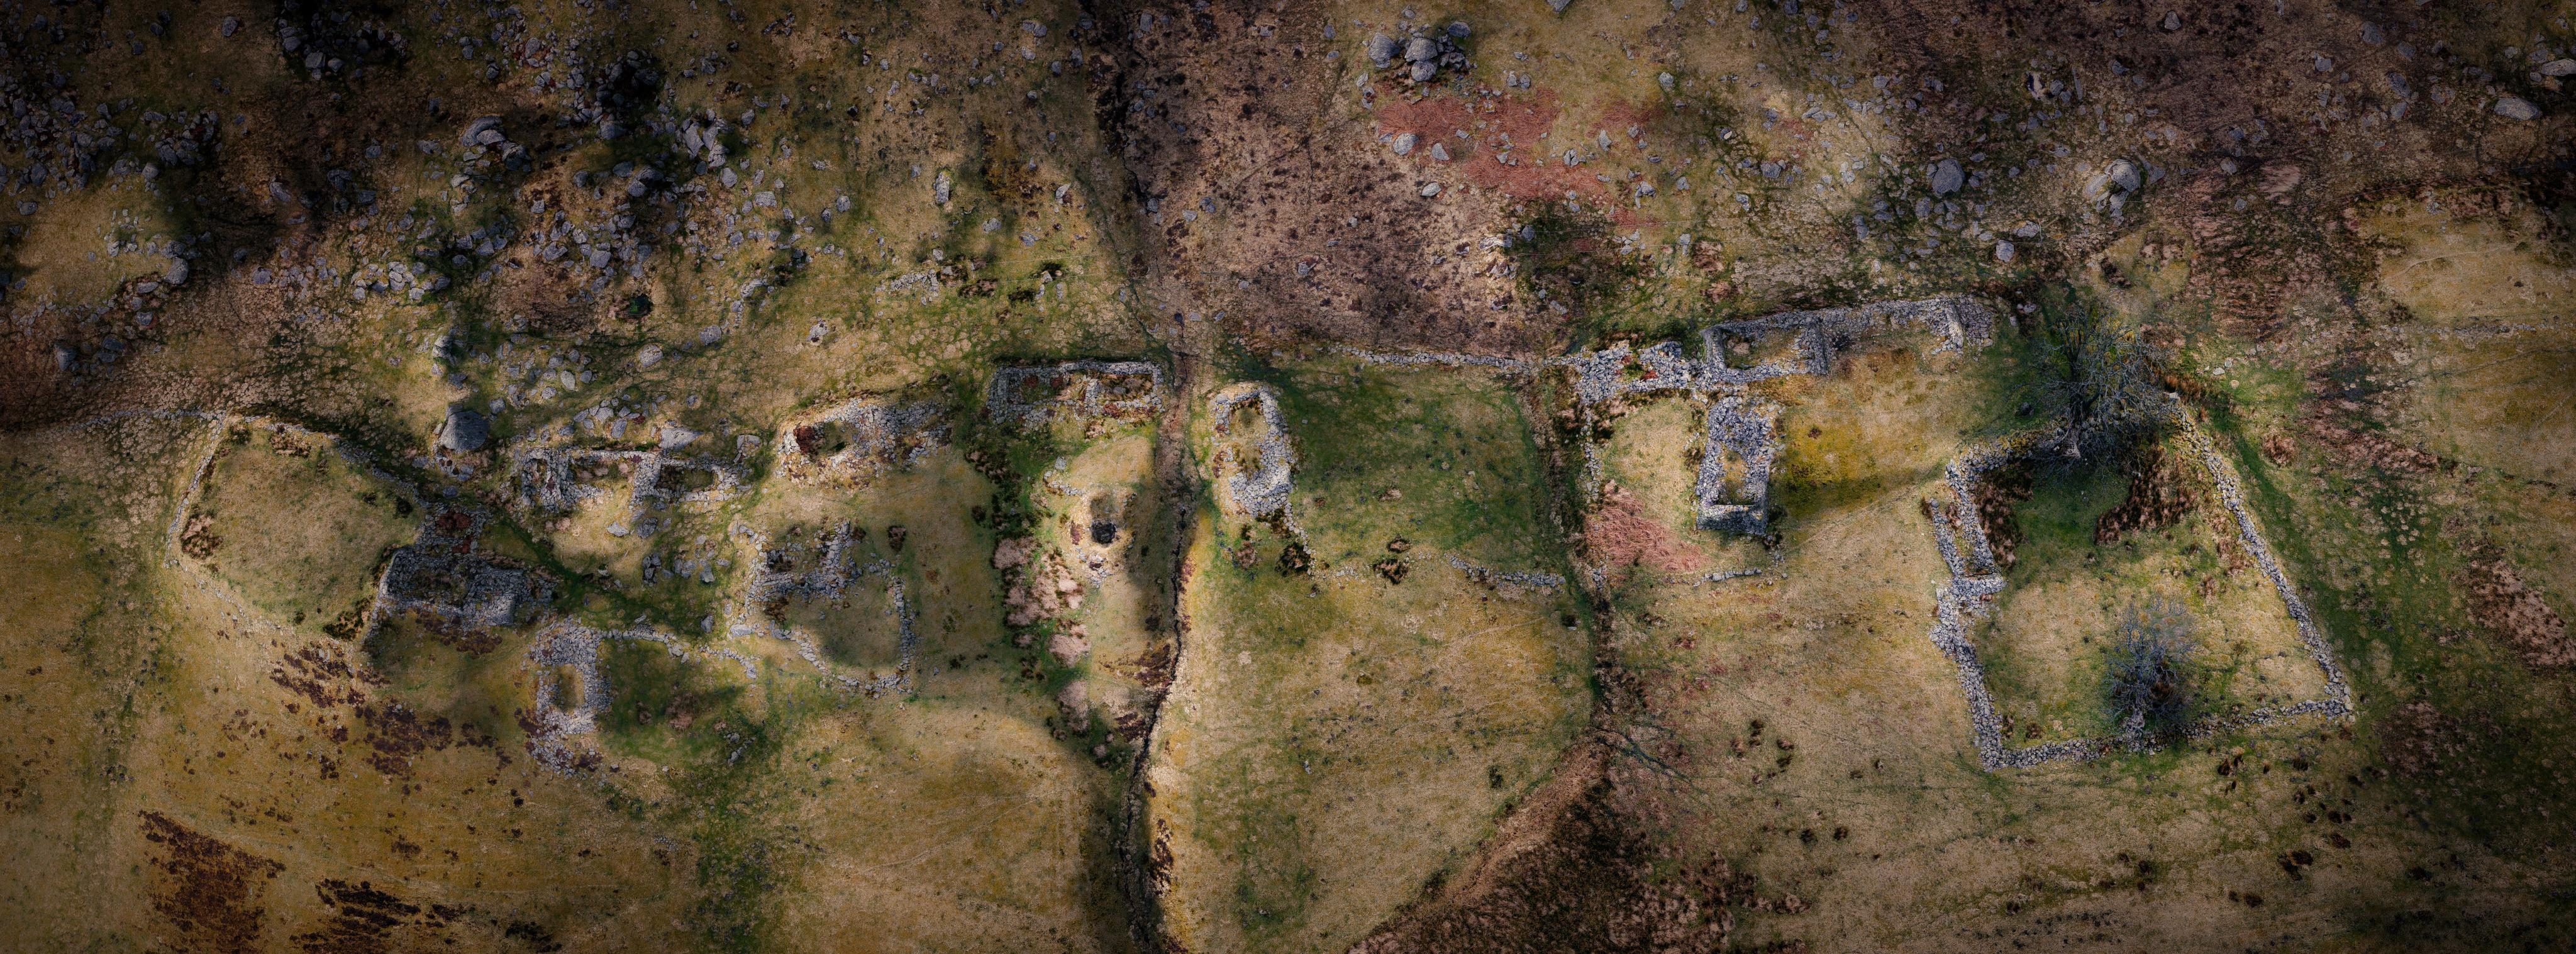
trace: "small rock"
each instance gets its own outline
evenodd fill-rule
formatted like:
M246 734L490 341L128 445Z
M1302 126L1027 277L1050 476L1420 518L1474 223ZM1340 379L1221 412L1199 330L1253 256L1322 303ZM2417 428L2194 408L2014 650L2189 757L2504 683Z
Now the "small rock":
M437 435L438 446L455 452L473 452L484 446L489 440L489 422L483 415L463 405L451 407Z
M1471 33L1471 27L1465 21L1455 21L1448 25L1446 29L1448 35L1454 38L1467 38Z
M184 284L190 275L190 266L184 258L173 258L163 277L163 281L167 284L175 286Z
M662 347L657 344L648 344L638 351L636 359L639 368L652 368L663 358L664 354Z
M2320 73L2331 72L2334 68L2334 61L2328 57L2320 55L2314 58L2314 70Z
M2011 231L2017 237L2026 239L2038 237L2042 231L2042 227L2035 223L2026 223Z
M1425 184L1420 191L1420 195L1425 198L1437 196L1440 192L1442 188L1441 184L1436 182Z
M1935 195L1942 195L1957 191L1964 183L1964 171L1956 159L1943 159L1936 166L1931 177L1931 188Z
M240 18L236 16L227 16L221 23L219 29L220 35L228 38L236 34L242 25Z
M1434 41L1426 37L1415 37L1407 44L1405 50L1405 61L1417 63L1432 60L1439 54L1438 46Z
M2530 121L2538 119L2542 114L2540 108L2528 101L2514 96L2502 96L2495 103L2492 110L2499 116L2518 121Z
M2380 45L2385 43L2385 36L2381 28L2374 24L2364 24L2361 33L2361 39L2366 43L2372 45Z
M1418 141L1415 133L1408 133L1399 134L1393 141L1392 146L1393 153L1399 156L1409 155Z
M67 372L71 370L77 361L77 351L65 344L58 343L53 346L53 353L58 371Z
M1416 82L1428 82L1437 76L1439 66L1433 61L1426 60L1421 62L1414 63L1410 75L1411 79Z
M702 438L704 434L676 425L665 424L660 428L658 436L659 447L664 450L671 450L686 446Z
M2008 263L2014 261L2016 254L2016 248L2010 240L1999 240L1995 243L1994 254L1997 261Z
M2576 58L2563 58L2548 62L2540 67L2539 71L2542 75L2552 77L2564 77L2576 75Z
M2179 31L2182 25L2177 12L2169 10L2162 22L2162 29L2168 32Z
M1570 3L1570 0L1546 0L1549 6L1553 12L1562 13Z
M1429 152L1430 157L1436 160L1445 162L1450 160L1450 156L1445 150L1443 144L1438 143L1434 143Z
M1669 72L1658 73L1657 81L1662 90L1667 93L1673 92L1675 88L1675 77Z
M934 186L934 196L936 203L944 205L951 201L951 176L947 170L941 170L937 177Z

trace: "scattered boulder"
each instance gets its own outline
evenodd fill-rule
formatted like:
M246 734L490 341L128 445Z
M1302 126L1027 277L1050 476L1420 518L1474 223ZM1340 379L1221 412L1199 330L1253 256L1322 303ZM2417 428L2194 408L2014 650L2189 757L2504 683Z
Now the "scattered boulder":
M1405 61L1412 63L1417 63L1434 60L1438 54L1438 46L1432 39L1425 37L1415 37L1407 44L1405 50Z
M1397 135L1392 143L1392 151L1399 156L1409 155L1415 147L1418 140L1416 134L1407 132Z
M662 347L657 344L648 344L638 351L636 359L639 368L648 369L658 364L664 355Z
M498 116L483 116L470 121L460 136L460 143L466 147L497 145L506 139L500 129L502 118Z
M1432 182L1424 185L1420 191L1421 196L1426 198L1438 196L1442 189L1442 184L1437 182Z
M2143 180L2137 165L2128 160L2123 159L2114 161L2109 167L2108 175L2112 183L2124 192L2134 192L2143 186Z
M1450 37L1462 39L1471 35L1471 27L1465 21L1454 21L1446 27L1446 31Z
M1957 191L1964 183L1965 174L1960 164L1954 159L1943 159L1936 166L1931 177L1931 188L1935 195L1942 195Z
M2161 24L2163 30L2170 32L2178 31L2183 27L2177 12L2173 11L2168 11Z
M1436 62L1427 60L1413 63L1410 75L1411 79L1416 82L1428 82L1437 76L1438 68Z
M243 21L237 16L227 16L221 22L218 33L223 37L229 38L237 33L241 27Z
M2531 102L2514 96L2502 96L2494 103L2493 110L2498 116L2517 121L2530 121L2538 119L2541 115L2541 110Z
M950 202L952 194L952 181L950 173L946 170L941 170L937 176L934 185L934 199L938 204L945 205Z
M1997 261L2007 263L2012 262L2016 256L2016 247L2010 240L1998 240L1994 247L1994 255Z
M1429 152L1430 157L1436 160L1445 162L1450 160L1450 156L1445 150L1443 144L1438 143L1434 143Z
M1389 66L1400 51L1399 44L1391 37L1382 32L1371 36L1367 42L1366 52L1375 67L1382 68Z
M488 441L490 436L488 420L479 412L461 404L451 407L437 434L437 443L439 447L455 452L468 453L481 449Z
M185 284L190 274L190 266L185 258L173 257L170 264L163 277L162 282L174 286Z
M1547 0L1548 5L1553 12L1562 13L1570 3L1570 0Z
M2543 64L2538 70L2542 75L2550 77L2564 77L2576 75L2576 58L2562 58Z

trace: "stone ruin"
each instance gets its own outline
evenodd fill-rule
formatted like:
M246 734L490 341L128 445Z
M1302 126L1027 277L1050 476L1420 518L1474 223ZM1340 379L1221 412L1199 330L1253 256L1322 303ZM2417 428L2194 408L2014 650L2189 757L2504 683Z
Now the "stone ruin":
M1140 419L1162 410L1163 404L1163 372L1158 364L1135 361L1117 362L1079 361L1050 366L1004 368L997 371L988 386L986 411L993 419L1035 426L1061 420Z
M608 529L612 535L650 536L661 527L652 513L676 504L711 503L732 499L744 492L745 473L738 468L709 458L684 458L658 450L634 451L587 449L529 448L515 454L522 505L551 511L572 511L609 492L582 481L573 468L626 464L632 468L624 520ZM687 475L693 472L710 475L708 485L690 489Z
M1779 406L1728 394L1705 409L1706 443L1695 486L1699 525L1702 529L1727 531L1756 536L1767 532L1768 478L1778 444L1774 435Z
M1215 438L1211 456L1212 467L1219 476L1222 503L1243 517L1254 519L1287 514L1292 488L1292 472L1296 454L1289 440L1276 389L1266 384L1244 383L1223 388L1208 400ZM1238 432L1233 418L1247 406L1258 410L1253 421Z
M834 407L792 420L780 429L777 464L780 475L807 483L848 483L868 479L886 471L913 465L947 440L948 428L940 422L942 408L930 402L896 404L857 397Z
M1935 622L1927 636L1958 669L1957 679L1969 708L1973 741L1984 769L2030 768L2060 760L2096 758L2120 748L2145 749L2148 740L2133 736L2055 741L2018 748L2011 746L1985 679L1985 668L1969 637L1969 621L1980 616L2007 589L2007 579L1976 510L1977 490L1987 475L2012 464L2063 451L2068 445L2066 423L2061 422L1965 448L1946 466L1939 490L1923 502L1950 579L1937 592ZM2219 499L2234 520L2238 541L2268 578L2310 656L2326 679L2324 696L2205 720L2185 728L2182 735L2194 739L2301 716L2346 717L2352 713L2349 682L2297 589L2279 567L2245 502L2234 468L2188 415L2168 406L2168 419L2219 490Z
M855 524L843 522L812 546L794 541L779 542L747 526L736 524L730 531L757 554L742 605L727 630L733 636L770 636L797 644L800 657L838 681L845 689L875 693L901 692L909 685L917 648L916 611L906 587L893 562L882 560L859 564L856 545L864 533ZM865 577L882 575L887 581L891 621L897 629L897 660L892 674L868 680L833 672L811 634L773 622L765 615L767 607L791 599L834 599Z
M1626 344L1554 359L1548 364L1573 368L1577 402L1588 408L1633 395L1649 397L1677 393L1717 396L1705 413L1706 441L1695 487L1700 528L1758 536L1767 532L1768 478L1779 444L1774 429L1780 408L1744 395L1748 385L1785 376L1828 374L1836 356L1877 334L1911 328L1927 329L1943 339L1942 350L1962 349L1991 341L1993 314L1969 298L1941 298L1794 312L1709 326L1700 332L1704 358L1689 358L1679 342L1666 341L1633 352Z
M392 551L379 582L370 624L370 634L399 614L408 614L425 625L450 632L469 634L524 624L552 595L552 586L541 574L476 554L472 544L489 519L487 515L463 508L428 507L416 542Z

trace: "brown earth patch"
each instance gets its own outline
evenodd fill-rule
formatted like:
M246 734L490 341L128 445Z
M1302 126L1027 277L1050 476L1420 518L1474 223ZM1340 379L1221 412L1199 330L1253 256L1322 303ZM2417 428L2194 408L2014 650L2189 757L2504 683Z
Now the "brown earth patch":
M2437 769L2445 757L2457 755L2469 749L2468 734L2462 730L2458 720L2425 703L2417 702L2399 706L2382 721L2379 728L2382 739L2382 757L2398 775L2414 776Z
M2513 565L2501 555L2492 554L2471 562L2458 579L2473 616L2480 625L2502 639L2531 667L2555 667L2576 665L2576 645L2568 640L2564 620L2537 591L2528 588Z
M179 936L174 949L208 952L247 952L266 949L260 942L265 908L254 903L266 883L285 869L281 863L254 855L197 832L157 811L138 811L144 838L161 846L161 857L152 859L151 902Z
M1974 485L1973 500L1980 523L1999 570L2010 570L2017 561L2016 550L2024 535L2014 517L2013 506L2032 498L2033 475L2026 467L2015 467L1991 474Z

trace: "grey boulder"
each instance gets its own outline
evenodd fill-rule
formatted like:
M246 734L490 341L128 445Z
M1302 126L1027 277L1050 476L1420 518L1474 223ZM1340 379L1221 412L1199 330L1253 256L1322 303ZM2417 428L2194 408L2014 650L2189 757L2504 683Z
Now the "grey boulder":
M1957 191L1964 183L1964 171L1956 159L1943 159L1936 166L1931 176L1931 189L1937 196Z
M1404 133L1397 136L1392 143L1392 151L1399 156L1409 155L1415 147L1418 140L1416 134L1410 133Z
M2538 119L2541 115L2541 110L2529 101L2514 96L2502 96L2494 103L2493 110L2498 116L2518 121L2530 121Z
M2542 75L2552 77L2564 77L2576 75L2576 58L2560 58L2541 65L2539 71Z
M1409 42L1405 49L1405 59L1409 62L1419 63L1435 59L1439 52L1437 44L1427 37L1416 37Z
M163 283L175 286L184 284L190 275L190 267L186 259L174 257L171 262L163 277Z
M1366 52L1373 64L1380 67L1386 66L1396 57L1400 50L1398 43L1391 37L1382 33L1371 35L1367 43Z
M437 435L438 446L456 452L472 452L480 449L490 440L489 422L482 414L462 405L451 407Z

